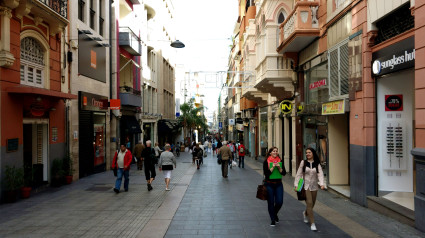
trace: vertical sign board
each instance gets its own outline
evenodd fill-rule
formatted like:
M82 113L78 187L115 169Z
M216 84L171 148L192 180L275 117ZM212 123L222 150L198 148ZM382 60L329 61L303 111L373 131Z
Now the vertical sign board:
M219 122L219 129L222 129L222 122Z
M87 35L79 31L78 34L78 73L85 76L102 82L106 82L106 51L105 47L101 45L96 41L91 38Z

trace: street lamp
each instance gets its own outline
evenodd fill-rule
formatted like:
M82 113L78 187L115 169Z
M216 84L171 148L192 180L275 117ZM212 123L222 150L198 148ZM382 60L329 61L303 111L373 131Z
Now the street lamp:
M171 47L176 48L183 48L185 47L184 43L180 42L182 41L177 40L173 42L170 44Z

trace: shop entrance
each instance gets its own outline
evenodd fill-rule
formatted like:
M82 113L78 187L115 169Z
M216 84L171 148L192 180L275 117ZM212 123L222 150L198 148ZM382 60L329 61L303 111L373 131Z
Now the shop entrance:
M23 141L24 163L24 172L26 177L30 172L34 172L33 173L34 186L39 186L48 183L48 171L49 166L48 155L48 120L37 120L37 122L33 122L32 119L24 119L23 130Z
M324 174L325 178L325 181L327 181L328 169L327 164L328 166L328 162L327 141L328 136L327 117L325 116L312 116L308 117L305 117L304 122L304 137L303 139L304 143L303 150L302 155L303 153L303 159L305 159L305 149L309 148L309 147L314 149L319 157Z

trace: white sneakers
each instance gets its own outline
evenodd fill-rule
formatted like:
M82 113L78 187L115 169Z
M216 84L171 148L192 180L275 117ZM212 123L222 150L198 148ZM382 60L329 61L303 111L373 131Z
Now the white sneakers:
M317 231L317 229L314 222L313 224L312 222L311 227L312 232L313 231Z
M303 219L304 223L308 223L309 222L307 216L305 215L305 211L303 211Z

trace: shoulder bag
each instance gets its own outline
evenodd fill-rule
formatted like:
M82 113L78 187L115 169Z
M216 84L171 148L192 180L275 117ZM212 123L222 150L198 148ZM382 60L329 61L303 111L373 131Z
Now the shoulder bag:
M263 175L263 179L262 184L258 185L257 188L256 198L260 199L261 200L267 200L268 196L267 193L267 189L264 183L265 183L264 173Z

